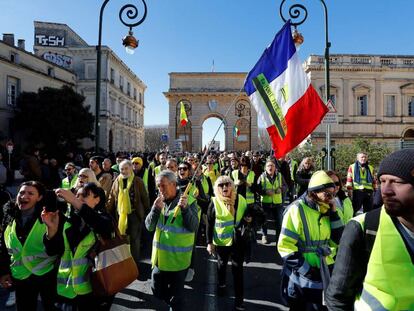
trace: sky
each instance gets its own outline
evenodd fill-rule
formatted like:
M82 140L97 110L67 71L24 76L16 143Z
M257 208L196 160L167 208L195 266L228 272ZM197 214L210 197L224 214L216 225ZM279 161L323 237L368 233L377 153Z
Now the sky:
M169 72L211 72L213 60L215 72L248 72L254 65L283 23L279 14L280 0L147 0L148 12L146 20L139 26L134 29L134 35L140 42L133 56L126 54L120 39L127 34L127 29L120 21L118 16L121 6L130 3L140 5L142 0L110 0L104 12L102 44L110 47L137 75L146 84L144 125L168 124L168 103L162 92L169 91ZM325 0L328 10L329 40L331 44L330 53L382 54L414 55L414 43L411 24L414 1L410 0L334 0ZM100 7L103 1L93 0L73 0L69 1L57 0L22 0L16 1L0 0L0 33L14 33L16 42L21 38L26 40L26 49L32 52L34 32L33 20L66 23L90 45L96 45L98 40L98 24ZM296 2L306 5L308 12L307 20L298 28L306 40L298 52L303 61L311 54L323 55L325 45L324 14L323 8L319 0L295 1L286 0L285 9ZM218 122L209 121L208 126L213 134L218 126ZM210 132L204 131L203 136L213 136ZM223 139L223 131L218 140Z

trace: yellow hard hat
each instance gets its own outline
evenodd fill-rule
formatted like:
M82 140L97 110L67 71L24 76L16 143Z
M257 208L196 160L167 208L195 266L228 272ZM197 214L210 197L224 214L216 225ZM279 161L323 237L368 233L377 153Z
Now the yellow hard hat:
M327 175L325 171L321 170L314 172L309 182L308 187L308 192L322 190L328 188L335 187L333 180Z

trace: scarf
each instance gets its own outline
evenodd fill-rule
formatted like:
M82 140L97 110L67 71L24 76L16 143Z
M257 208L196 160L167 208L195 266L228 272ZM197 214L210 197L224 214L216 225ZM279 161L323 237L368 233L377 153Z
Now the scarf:
M121 235L125 235L126 234L127 224L127 217L131 212L131 203L129 193L129 191L132 185L134 178L134 174L132 174L128 177L127 181L127 185L126 188L123 188L123 182L122 178L119 178L118 193L118 199L117 210L119 215L118 226Z
M232 215L233 217L235 214L235 204L237 193L237 191L233 190L230 197L225 197L220 194L219 193L218 198L225 206Z
M373 181L373 179L369 167L368 163L362 165L357 161L356 160L355 164L354 181L359 184L361 184L361 176L360 172L362 167L364 167L366 172L366 179L367 183L372 183Z

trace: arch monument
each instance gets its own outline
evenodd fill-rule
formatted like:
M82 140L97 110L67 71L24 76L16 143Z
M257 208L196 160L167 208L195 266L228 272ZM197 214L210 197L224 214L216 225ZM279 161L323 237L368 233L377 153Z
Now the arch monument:
M225 143L225 150L229 151L234 150L238 151L253 150L258 149L258 132L257 115L243 89L246 73L235 73L195 72L187 73L170 73L170 86L168 92L163 93L168 100L169 110L169 150L175 150L178 141L184 151L198 152L202 150L202 126L205 120L214 117L224 121ZM183 128L180 124L180 102L184 103L186 110L188 122ZM234 131L235 125L239 130L239 136L235 138Z

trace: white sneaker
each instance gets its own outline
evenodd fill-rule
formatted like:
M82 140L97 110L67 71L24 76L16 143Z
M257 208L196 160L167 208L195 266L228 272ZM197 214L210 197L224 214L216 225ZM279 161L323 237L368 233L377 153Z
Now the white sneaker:
M15 305L16 301L15 291L11 291L9 294L9 296L5 304L6 307L11 307Z
M195 273L194 269L190 268L189 269L186 276L185 281L186 282L190 282L192 281L195 274Z

